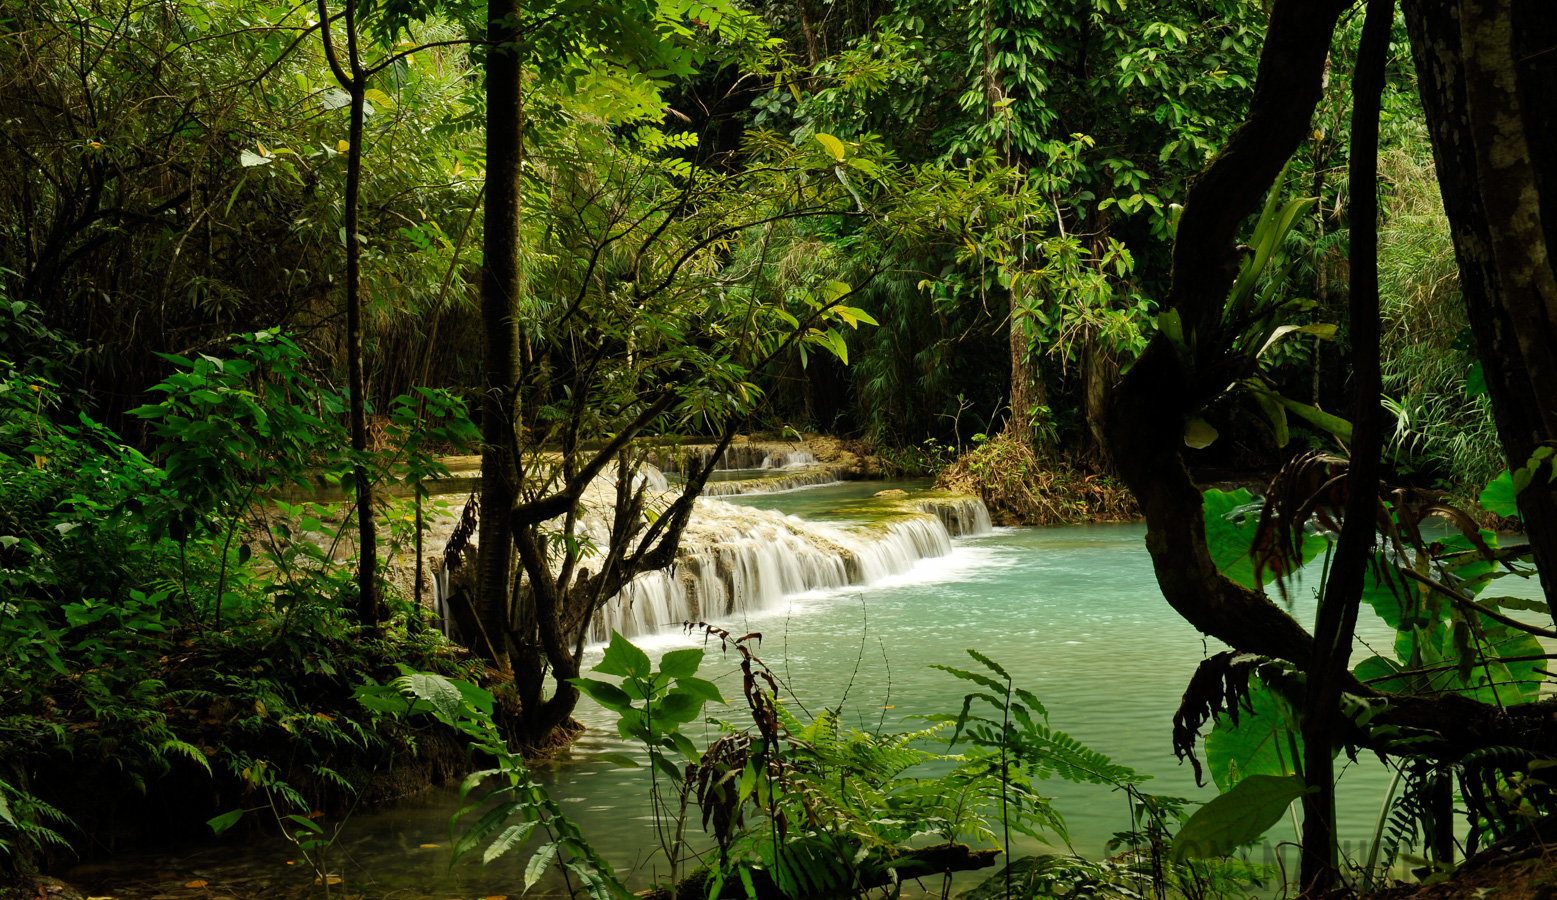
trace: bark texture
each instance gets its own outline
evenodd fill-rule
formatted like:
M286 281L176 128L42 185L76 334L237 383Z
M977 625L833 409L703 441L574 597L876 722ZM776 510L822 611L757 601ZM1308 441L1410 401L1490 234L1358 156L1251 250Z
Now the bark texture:
M477 615L486 636L485 646L476 648L499 670L512 670L509 640L513 547L507 512L514 507L516 492L512 406L511 397L517 373L518 331L515 309L519 288L519 237L522 142L521 67L517 46L518 0L494 0L489 4L486 125L487 173L481 299L482 319L485 327L482 396L482 487Z
M1406 0L1403 4L1441 191L1450 224L1471 326L1484 367L1498 431L1511 468L1522 467L1536 448L1557 438L1557 288L1553 282L1549 239L1557 230L1557 201L1552 197L1557 170L1557 129L1553 125L1557 86L1557 21L1547 0L1465 0ZM1518 499L1547 597L1557 596L1557 494L1539 477Z

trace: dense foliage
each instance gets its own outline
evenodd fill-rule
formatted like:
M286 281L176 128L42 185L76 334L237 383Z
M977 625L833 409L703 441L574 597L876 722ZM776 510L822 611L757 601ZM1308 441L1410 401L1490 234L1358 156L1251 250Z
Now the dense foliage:
M1307 810L1306 878L1322 888L1337 866L1323 822L1332 744L1392 758L1403 786L1360 877L1371 883L1410 837L1449 865L1454 782L1476 846L1554 810L1537 718L1546 630L1510 613L1553 614L1547 603L1482 595L1498 577L1557 577L1556 418L1546 408L1552 278L1539 223L1540 141L1486 150L1496 84L1545 85L1548 47L1497 54L1428 36L1447 26L1421 1L1298 18L1293 0L837 0L833 2L409 0L39 0L0 4L0 849L8 867L90 840L112 845L121 821L95 810L156 810L174 831L212 816L225 829L262 801L305 851L325 851L307 808L376 793L375 768L466 744L495 759L490 796L506 813L471 824L458 851L506 852L545 825L541 870L557 860L598 899L623 891L615 876L529 776L520 755L557 739L581 693L617 712L657 774L651 803L672 891L694 876L704 896L858 894L918 872L910 818L950 843L1065 832L1032 780L1050 775L1116 786L1132 799L1131 851L1114 865L1038 859L1006 868L1004 891L1121 893L1132 878L1195 896L1243 873L1214 865L1295 800ZM669 494L648 491L655 448L761 429L825 431L866 443L898 471L939 472L1021 523L1146 516L1165 597L1189 620L1245 655L1209 658L1190 690L1174 740L1187 755L1208 722L1205 757L1224 796L1193 815L1044 723L1042 706L993 660L949 673L977 686L960 713L915 734L846 733L835 711L797 718L741 640L751 723L699 748L677 730L721 698L688 650L659 663L617 641L591 680L581 670L587 631L604 603L638 575L671 565L712 461ZM443 455L482 453L478 572L450 610L467 652L426 626L421 544ZM1266 599L1264 586L1322 555L1327 570L1319 620L1298 624ZM1265 499L1197 490L1190 471L1279 472ZM1364 605L1400 635L1394 647L1351 664L1351 630ZM683 829L694 805L716 831L718 863L690 873ZM1532 542L1503 546L1481 526L1518 518ZM1546 34L1507 27L1509 45ZM1474 740L1441 726L1476 721Z

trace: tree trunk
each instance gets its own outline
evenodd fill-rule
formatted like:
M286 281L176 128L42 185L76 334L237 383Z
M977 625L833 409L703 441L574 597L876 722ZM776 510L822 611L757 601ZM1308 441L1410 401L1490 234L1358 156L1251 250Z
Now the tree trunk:
M517 45L519 0L494 0L489 4L486 118L487 180L480 310L485 328L482 395L482 488L477 613L492 645L483 649L497 669L510 671L510 594L513 548L508 514L515 504L517 484L513 426L512 391L517 375L518 330L515 309L519 286L518 253L522 147L521 65Z
M1303 709L1304 775L1309 791L1303 798L1301 888L1318 895L1330 890L1336 882L1335 783L1332 749L1338 702L1347 677L1356 622L1367 569L1373 553L1379 476L1381 471L1382 433L1378 252L1377 150L1381 103L1395 0L1371 0L1368 6L1353 79L1353 103L1349 160L1351 285L1348 293L1353 386L1353 444L1347 475L1345 517L1316 618L1313 652Z
M330 37L327 0L318 0L322 41L332 73L350 98L347 167L344 202L349 419L351 446L359 458L353 469L358 525L358 620L365 628L374 629L379 625L376 564L376 536L371 475L362 459L367 451L364 377L361 340L362 328L360 210L360 191L367 76L360 62L355 0L347 0L344 23L347 48L346 65L341 64Z
M1536 448L1557 438L1557 408L1550 402L1557 393L1557 288L1553 281L1549 239L1557 230L1557 137L1552 103L1557 102L1557 56L1549 51L1557 37L1557 22L1546 0L1500 0L1457 4L1436 0L1405 0L1404 8L1444 206L1450 222L1465 302L1484 369L1498 432L1512 469L1523 466ZM1518 499L1546 596L1557 596L1557 500L1545 477L1537 477Z
M1095 332L1088 334L1083 346L1082 372L1083 376L1083 410L1092 444L1091 453L1101 470L1105 472L1113 471L1107 446L1106 425L1109 399L1112 386L1118 378L1119 365L1114 356L1099 345L1097 336Z
M1049 449L1038 446L1041 432L1033 426L1035 409L1047 406L1046 394L1038 368L1032 360L1031 345L1025 323L1019 315L1020 301L1013 292L1010 297L1011 308L1009 338L1011 366L1010 417L1007 424L1008 431L1025 446L1041 451Z

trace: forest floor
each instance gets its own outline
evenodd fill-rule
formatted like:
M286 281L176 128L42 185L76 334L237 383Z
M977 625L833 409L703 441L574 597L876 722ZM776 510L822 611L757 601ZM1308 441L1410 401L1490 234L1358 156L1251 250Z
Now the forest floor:
M1412 884L1399 885L1368 895L1371 900L1557 900L1557 845L1545 845L1514 852L1502 852L1478 855L1467 861L1447 880L1431 885Z

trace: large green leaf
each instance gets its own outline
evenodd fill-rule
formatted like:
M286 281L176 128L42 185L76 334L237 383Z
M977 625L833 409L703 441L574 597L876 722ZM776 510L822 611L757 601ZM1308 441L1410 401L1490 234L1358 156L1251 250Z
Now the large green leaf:
M610 683L594 679L576 678L570 680L581 692L605 708L620 713L632 708L632 698L618 686Z
M1252 775L1242 780L1229 791L1220 795L1195 812L1174 837L1171 853L1173 861L1182 861L1188 858L1211 858L1225 856L1258 839L1279 821L1291 803L1307 791L1301 776Z
M1240 712L1238 727L1234 728L1227 714L1218 717L1215 725L1204 741L1208 769L1218 787L1225 792L1246 778L1258 775L1289 775L1298 772L1302 749L1298 717L1286 702L1262 684L1258 678L1250 678L1250 701L1254 712L1245 709Z
M415 673L397 678L396 683L404 693L429 703L440 717L451 723L459 718L462 695L459 689L445 677L431 673Z
M648 679L652 672L650 661L646 653L630 642L618 632L613 631L610 642L604 653L602 661L591 670L604 674L642 679Z
M1518 517L1517 492L1511 473L1506 470L1492 480L1480 494L1479 501L1482 507L1498 515L1506 517Z
M653 716L657 724L686 723L695 720L703 707L703 699L678 688L671 691L655 705Z
M661 674L674 678L683 678L695 676L705 653L702 649L692 648L669 651L663 655L660 663L659 670Z
M1256 500L1246 488L1226 493L1212 488L1203 494L1203 510L1208 550L1219 571L1228 578L1246 587L1258 589L1274 580L1277 574L1268 568L1262 572L1260 582L1256 582L1251 551L1259 519L1259 508ZM1306 564L1317 556L1325 546L1325 539L1317 535L1305 534L1302 545L1302 562Z

